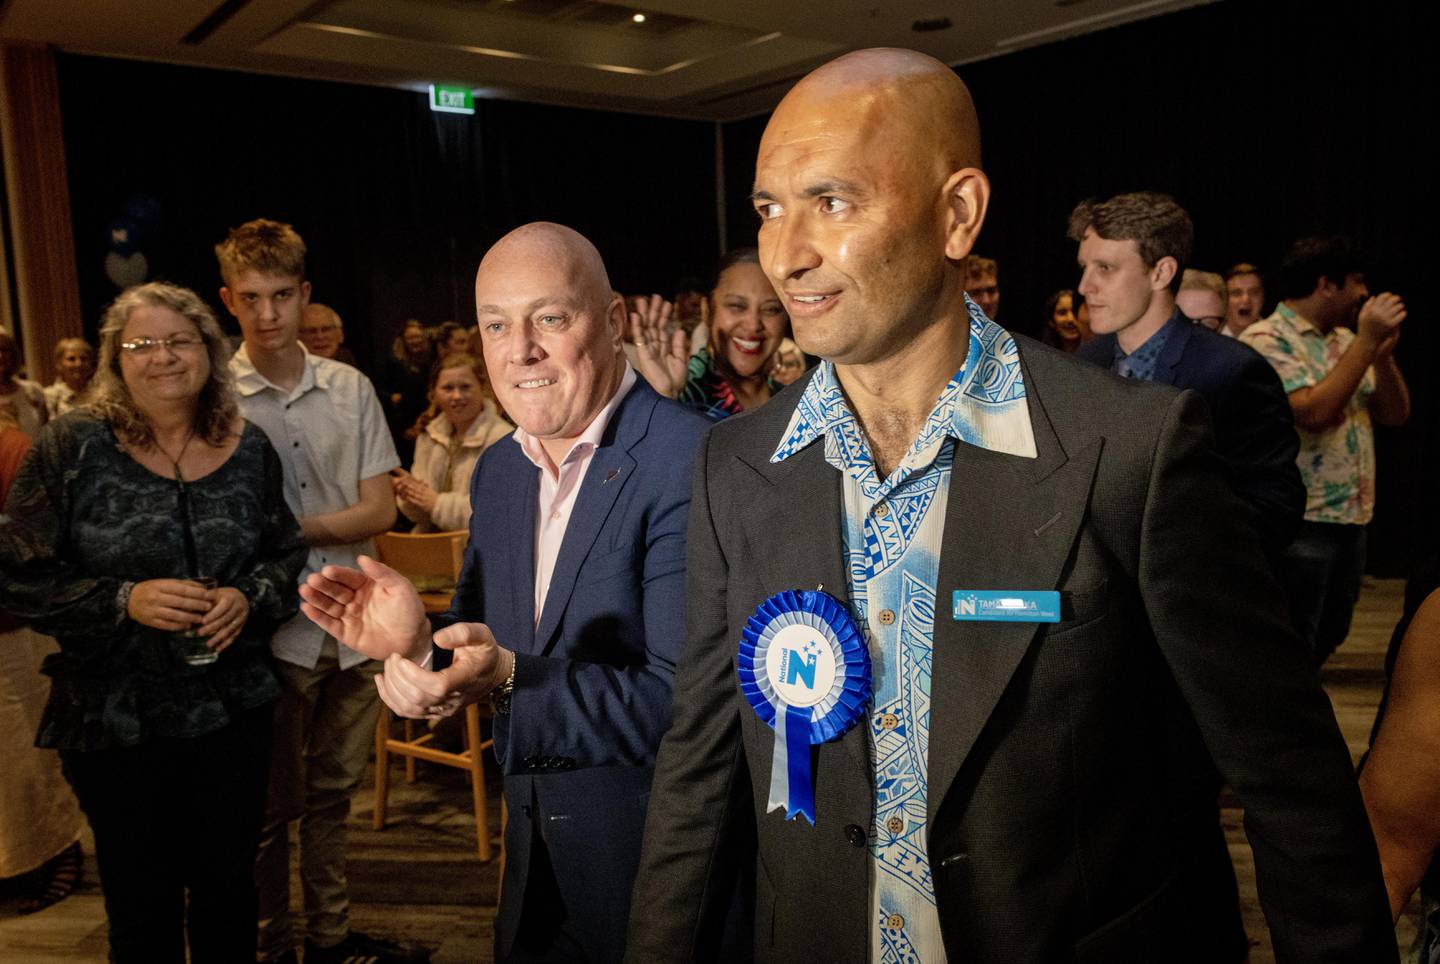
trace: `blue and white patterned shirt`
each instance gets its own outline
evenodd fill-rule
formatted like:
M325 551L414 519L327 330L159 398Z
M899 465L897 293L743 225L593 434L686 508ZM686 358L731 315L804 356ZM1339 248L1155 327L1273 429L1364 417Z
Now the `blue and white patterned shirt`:
M1156 332L1133 352L1127 354L1116 339L1111 370L1123 377L1146 381L1154 381L1159 360L1169 340L1177 328L1194 324L1176 308L1170 317Z
M1036 451L1015 341L968 300L971 339L965 363L947 384L912 447L887 479L880 479L859 424L848 405L831 362L823 362L805 390L772 461L780 462L823 436L826 461L842 473L843 521L851 598L871 651L875 693L867 716L875 805L869 837L873 866L871 878L871 961L875 964L940 964L946 960L929 864L926 822L930 688L939 559L956 441L1031 459Z

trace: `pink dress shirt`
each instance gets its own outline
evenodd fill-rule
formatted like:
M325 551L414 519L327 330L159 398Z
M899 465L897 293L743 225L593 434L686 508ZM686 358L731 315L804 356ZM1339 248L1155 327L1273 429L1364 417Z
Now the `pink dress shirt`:
M534 619L538 627L563 540L581 485L608 424L623 398L636 385L637 375L627 361L622 380L615 393L575 442L557 467L537 438L518 427L513 435L526 457L541 470L538 498L535 552L535 590Z

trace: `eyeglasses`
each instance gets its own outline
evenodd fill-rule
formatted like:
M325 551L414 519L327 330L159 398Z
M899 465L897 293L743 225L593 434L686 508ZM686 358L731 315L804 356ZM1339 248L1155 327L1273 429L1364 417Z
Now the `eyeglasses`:
M299 330L300 335L315 335L338 329L338 325L329 324L331 325L313 326L302 326Z
M1223 316L1203 316L1192 320L1198 325L1213 331L1218 331L1223 324L1225 320Z
M175 353L194 351L204 345L204 340L193 335L182 334L160 339L142 337L121 343L119 347L128 354L144 357L153 354L155 350L163 346L168 352Z

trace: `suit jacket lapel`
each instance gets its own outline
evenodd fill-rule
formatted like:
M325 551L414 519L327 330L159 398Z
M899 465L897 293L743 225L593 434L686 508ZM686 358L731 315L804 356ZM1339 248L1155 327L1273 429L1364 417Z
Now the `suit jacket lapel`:
M753 496L744 503L754 508L745 529L754 559L758 560L766 596L785 589L806 590L821 588L850 610L849 580L843 546L841 474L825 460L823 438L777 464L768 460L780 436L759 432L754 434L769 446L737 457L736 471L751 479L759 475ZM858 778L845 792L871 793L870 758L866 728L863 721L840 738L841 748L849 760L846 776L852 773ZM778 424L785 426L789 416L788 410Z
M524 651L533 651L535 620L534 610L536 521L540 469L533 465L521 452L518 445L514 445L514 452L511 458L515 491L521 496L510 501L508 533L512 571L511 583L512 597L512 610L516 615L516 626L520 631L530 633L523 638L529 642Z
M1098 441L1085 451L1067 454L1057 438L1025 365L1027 397L1039 457L1031 461L959 443L953 468L937 587L928 770L928 815L932 827L945 795L1038 632L1038 624L1014 622L957 622L951 618L951 596L955 589L1003 589L1050 590L1058 588L1063 569L1085 513L1100 449Z
M1157 360L1154 381L1165 384L1174 384L1174 370L1179 366L1194 329L1194 325L1184 324L1172 329L1160 356Z
M573 592L578 575L623 488L633 475L636 462L627 452L643 435L658 396L643 383L635 386L616 410L601 445L595 451L585 476L563 539L535 636L536 653L547 651ZM534 566L532 561L530 585L534 586Z

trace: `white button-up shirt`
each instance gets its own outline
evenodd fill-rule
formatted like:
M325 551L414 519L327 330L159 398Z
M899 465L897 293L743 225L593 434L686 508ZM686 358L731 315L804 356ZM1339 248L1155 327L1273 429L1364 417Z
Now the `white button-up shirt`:
M353 367L305 352L305 367L300 381L292 391L281 389L258 372L243 345L230 361L243 415L264 430L283 462L285 499L297 518L339 511L358 503L360 481L398 468L399 460L372 382ZM326 633L301 613L277 629L270 645L276 658L312 669L317 664ZM374 554L373 543L368 539L357 543L311 547L300 581L327 564L356 567L359 554ZM341 644L339 652L341 669L350 668L367 658Z

